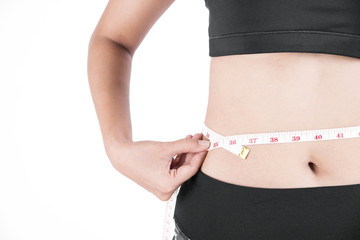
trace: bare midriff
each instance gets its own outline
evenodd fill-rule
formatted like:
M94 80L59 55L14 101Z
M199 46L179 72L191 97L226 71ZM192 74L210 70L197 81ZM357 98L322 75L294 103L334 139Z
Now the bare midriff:
M360 126L360 59L356 58L329 54L311 53L280 52L282 53L263 53L230 55L210 58L210 71L209 96L205 122L208 127L223 136L254 133L289 131ZM360 183L360 138L345 138L332 140L286 143L249 145L250 152L245 160L223 148L209 150L201 167L201 171L212 177L225 182L244 186L270 188L291 188L325 186L356 184Z

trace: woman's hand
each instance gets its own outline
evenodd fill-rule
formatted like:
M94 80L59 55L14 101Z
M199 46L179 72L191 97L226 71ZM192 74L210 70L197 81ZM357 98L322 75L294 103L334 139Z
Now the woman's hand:
M210 145L209 141L203 140L205 145L199 144L198 140L201 140L202 134L198 133L193 136L189 135L185 138L170 142L148 141L127 142L108 149L107 153L110 160L115 169L141 186L152 193L162 201L167 201L172 195L175 190L184 182L193 176L200 168L207 153L207 150Z

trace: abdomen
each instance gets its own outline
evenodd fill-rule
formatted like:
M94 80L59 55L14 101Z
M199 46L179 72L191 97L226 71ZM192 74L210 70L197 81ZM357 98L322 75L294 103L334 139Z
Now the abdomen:
M309 53L265 53L263 54L247 54L216 57L211 59L209 99L205 122L208 127L225 136L241 134L288 131L356 126L360 126L360 59L336 55ZM209 151L201 168L205 173L218 179L235 184L259 187L300 187L360 183L360 138L329 140L308 142L255 145L248 146L251 150L249 156L244 160L222 148Z

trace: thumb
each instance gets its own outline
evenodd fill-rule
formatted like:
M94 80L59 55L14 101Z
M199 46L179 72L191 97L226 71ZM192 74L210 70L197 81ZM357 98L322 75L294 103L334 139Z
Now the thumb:
M169 147L170 148L168 148L171 154L174 155L180 153L195 152L200 152L206 150L210 147L210 141L204 140L199 140L191 138L183 138L185 139L181 139L174 141L170 142Z

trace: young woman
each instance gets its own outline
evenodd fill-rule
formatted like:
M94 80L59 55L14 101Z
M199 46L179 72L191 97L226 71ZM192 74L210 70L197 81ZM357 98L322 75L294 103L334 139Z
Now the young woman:
M174 217L176 225L175 239L207 240L232 239L258 240L263 239L338 239L360 239L360 138L360 91L360 2L356 0L339 1L335 0L320 1L306 0L205 0L203 5L209 9L209 54L211 58L208 106L203 131L172 142L132 141L128 99L131 61L133 54L151 27L175 0L110 0L90 40L88 69L90 86L100 125L107 154L116 169L164 201L169 199L176 189L181 186L177 199ZM229 147L216 147L218 140L211 140L212 134L223 136L250 135L258 134L271 144L256 144L257 136L240 145L241 152L231 151ZM273 134L282 132L292 140L286 143ZM210 140L212 145L202 145L196 140ZM308 135L313 141L301 141Z

